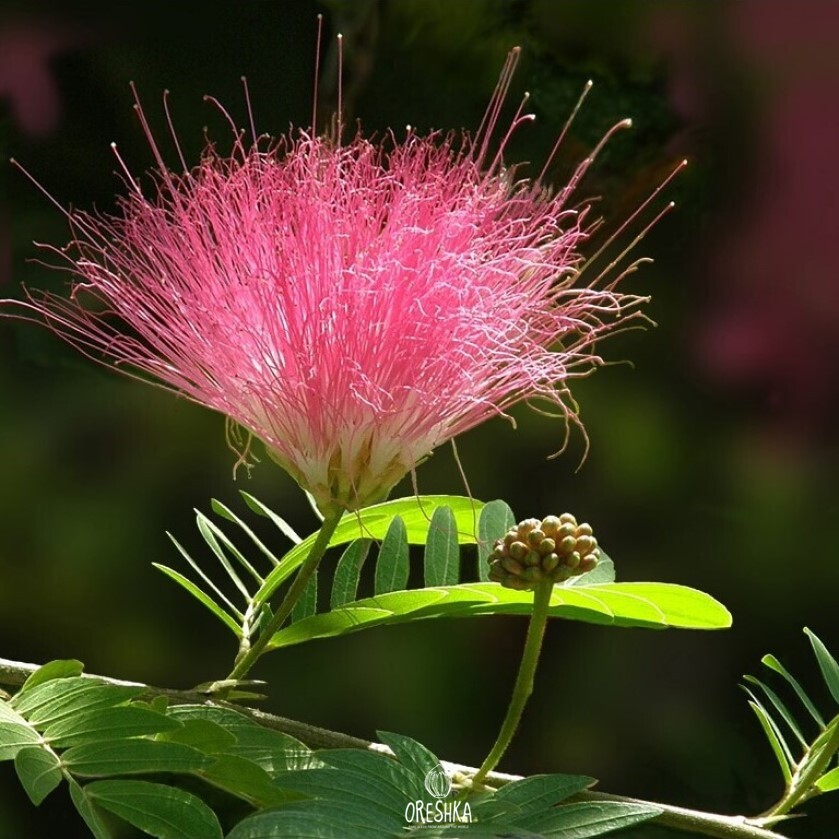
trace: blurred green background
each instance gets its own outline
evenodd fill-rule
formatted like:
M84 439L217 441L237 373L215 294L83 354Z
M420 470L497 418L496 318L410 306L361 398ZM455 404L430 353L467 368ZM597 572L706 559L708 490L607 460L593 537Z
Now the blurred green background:
M514 411L519 429L494 420L457 441L474 496L506 499L520 518L570 510L592 523L625 580L659 579L704 588L730 606L735 628L722 634L628 631L554 622L529 712L502 769L520 772L561 771L594 775L605 790L714 810L758 812L780 792L777 768L737 681L771 650L823 696L802 627L807 624L837 651L839 500L836 477L839 174L833 157L839 141L839 16L830 3L682 0L372 0L247 2L208 7L197 16L160 3L92 4L83 11L35 3L0 5L0 296L19 296L21 285L60 290L67 278L38 264L33 240L62 246L69 237L63 217L7 160L14 155L62 204L110 209L120 185L108 143L116 141L130 168L141 173L153 163L132 111L128 81L136 81L152 124L163 138L161 92L168 87L180 141L189 160L201 153L204 125L223 148L230 134L202 94L213 94L245 124L240 76L247 76L257 127L274 135L310 121L316 13L326 14L326 56L320 108L326 118L334 106L334 32L344 32L346 113L369 133L410 123L417 128L476 128L507 50L517 43L525 50L509 106L527 88L538 121L518 132L508 157L541 165L587 78L596 83L554 169L557 184L615 121L630 115L636 128L617 137L583 186L614 227L683 155L692 163L668 192L679 204L638 249L657 261L626 281L625 290L653 295L648 311L659 327L610 339L601 349L608 360L628 360L575 385L592 449L580 470L581 436L559 460L546 459L561 443L563 428L524 409ZM267 461L234 483L221 417L79 358L45 329L3 319L0 329L0 656L36 662L76 656L93 672L181 688L226 674L235 649L223 628L149 565L154 560L181 567L164 530L201 555L192 509L217 498L244 514L238 490L251 491L307 533L316 523L295 485ZM525 629L524 620L497 618L381 629L272 654L254 672L271 683L269 710L371 739L378 727L415 736L447 759L476 764L491 744L510 690ZM6 763L0 767L0 837L84 836L60 791L34 811ZM417 471L421 492L464 492L450 449L443 449ZM837 803L824 800L788 834L821 839L835 834ZM666 836L649 827L634 836Z

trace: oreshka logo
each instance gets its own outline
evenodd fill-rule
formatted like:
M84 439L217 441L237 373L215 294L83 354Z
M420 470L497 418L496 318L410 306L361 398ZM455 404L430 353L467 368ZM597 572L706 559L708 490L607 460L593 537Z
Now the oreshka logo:
M405 809L405 820L409 825L432 824L439 826L458 826L472 823L473 819L469 803L461 800L447 800L452 793L452 780L441 765L437 765L427 772L424 782L425 789L432 800L418 800L409 802Z

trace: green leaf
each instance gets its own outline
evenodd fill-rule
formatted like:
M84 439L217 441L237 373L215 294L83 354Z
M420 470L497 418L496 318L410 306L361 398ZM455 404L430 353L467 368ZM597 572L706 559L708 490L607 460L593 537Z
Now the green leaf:
M612 802L586 802L548 809L516 820L515 825L545 837L556 837L556 839L587 839L632 826L649 820L661 814L662 810L653 805Z
M227 574L229 578L242 594L246 601L250 598L250 593L239 576L221 545L220 540L224 542L234 555L238 555L245 568L255 576L260 584L262 580L250 564L216 525L205 515L195 509L197 527L200 534Z
M150 735L180 727L179 723L163 714L138 706L118 706L118 707L85 711L52 723L45 728L44 736L53 747L62 748L95 742Z
M348 748L319 751L318 757L330 766L358 779L359 783L372 785L379 790L380 801L392 808L394 812L402 812L406 804L416 793L421 782L410 769L393 759L379 752Z
M241 518L237 516L225 505L216 499L211 499L211 508L216 514L237 525L250 539L253 543L274 567L279 563L278 559L256 535L253 531Z
M424 578L426 586L441 586L458 584L460 577L460 547L458 542L457 525L454 515L449 507L439 507L434 511L430 525L424 556Z
M786 784L789 785L791 780L794 761L785 742L776 724L750 690L744 688L753 699L748 703L757 716L780 767Z
M377 736L379 740L390 748L399 762L409 770L416 777L421 787L430 772L435 771L440 767L440 761L433 753L420 743L403 735L384 731L378 731Z
M121 704L141 694L144 688L140 687L106 684L95 679L83 677L73 677L51 680L15 696L10 703L18 712L27 717L30 723L37 727L46 726L59 720L76 715L86 710L103 709Z
M393 839L404 834L405 822L398 823L393 815L373 812L360 801L345 801L339 802L316 800L295 803L276 810L259 812L238 823L228 835L227 839L316 839Z
M86 790L70 777L69 782L71 798L76 809L95 839L113 839L112 835L85 791Z
M402 589L406 586L409 574L409 551L405 524L400 516L396 516L391 521L382 543L377 561L374 586L374 590L377 595Z
M240 493L248 507L257 514L271 520L284 536L296 545L302 542L301 538L287 522L261 502L249 493L240 490Z
M760 661L770 669L782 676L791 686L804 706L816 722L821 728L825 728L825 723L822 717L797 680L787 671L776 657L770 654L766 654Z
M60 784L62 777L59 759L51 750L36 746L28 746L19 750L15 757L15 769L23 787L33 804L37 806Z
M552 807L570 796L582 791L596 783L594 777L552 774L533 776L506 784L499 789L489 801L495 805L502 804L506 807L513 805L517 810L527 812L539 812Z
M805 627L804 631L811 643L824 679L831 694L834 700L839 704L839 665L820 639L812 631Z
M300 598L294 606L291 615L291 621L294 622L316 614L317 610L318 592L318 572L316 570L307 582L306 586Z
M822 793L839 790L839 767L837 767L828 772L816 781L815 785Z
M190 555L180 543L172 534L167 532L168 537L178 551L188 564L203 582L227 608L231 614L235 616L237 620L241 622L244 617L243 613L235 605L229 598L204 571L201 567Z
M345 544L360 538L383 539L394 516L399 515L405 525L409 544L426 544L431 516L438 507L450 506L456 518L459 544L475 544L475 518L483 508L482 502L456 496L414 496L409 498L397 499L345 514L330 541L330 546ZM279 566L270 573L254 598L257 605L268 600L277 588L302 564L317 536L316 532L293 548L281 560Z
M286 734L266 728L252 721L239 712L232 709L201 705L174 706L169 713L173 718L184 723L195 720L209 721L235 737L235 743L227 748L226 752L248 759L264 769L273 779L281 773L293 769L304 769L317 763L310 749L298 740Z
M7 703L0 699L0 761L14 759L20 749L28 746L39 745L41 738L37 731L27 723L26 719L19 714Z
M239 639L242 635L242 629L235 619L230 615L214 600L188 578L163 564L152 562L152 566L159 570L183 588L194 597L233 632Z
M221 726L209 720L194 718L186 718L181 721L174 717L170 716L176 727L173 731L163 734L160 739L170 742L174 742L193 747L206 754L215 754L227 751L237 743L236 736Z
M516 523L514 514L508 505L503 500L494 500L485 505L480 515L478 529L478 574L480 581L489 581L489 571L488 558L496 541L504 536Z
M748 682L759 687L763 692L796 738L802 745L807 750L808 744L795 720L784 703L776 693L767 685L755 677L747 675L743 678Z
M222 839L222 832L218 819L210 808L196 796L172 786L136 780L106 780L89 783L85 789L90 800L113 813L140 830L159 839Z
M131 739L109 742L91 743L70 748L62 754L62 763L77 777L104 777L115 775L155 772L189 773L204 769L213 763L213 759L190 747L177 743L139 739Z
M463 617L493 614L529 614L532 609L533 594L507 589L495 583L475 583L389 593L360 600L330 612L313 616L280 630L269 643L269 648L279 648L318 638L333 637L373 626L440 617ZM662 583L613 583L584 587L555 587L552 593L550 616L608 625L659 628L721 629L731 625L730 613L708 594L682 586Z
M333 582L329 608L334 609L354 600L357 594L361 570L373 542L368 539L359 539L350 543L342 554L337 564Z
M597 585L607 583L611 583L615 581L615 569L613 561L601 550L601 556L594 568L590 571L568 580L565 584L567 587L579 586Z
M82 674L84 667L83 663L74 659L67 660L55 660L47 663L40 667L27 678L20 690L21 693L50 680L55 679L79 676Z
M332 802L344 804L362 804L371 817L377 815L391 818L398 827L404 827L403 813L408 800L400 795L388 778L380 778L370 773L356 773L330 768L316 768L303 771L286 772L279 781L282 787L311 797L326 799ZM399 765L391 761L395 767Z
M200 777L217 787L223 789L257 807L266 807L273 806L297 799L299 796L285 791L276 784L265 770L255 763L237 755L225 754L218 757L212 765L199 773Z

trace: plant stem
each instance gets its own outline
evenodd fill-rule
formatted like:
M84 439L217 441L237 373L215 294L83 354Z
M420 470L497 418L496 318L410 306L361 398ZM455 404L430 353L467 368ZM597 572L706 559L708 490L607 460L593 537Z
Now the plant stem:
M788 813L797 805L813 794L813 785L822 775L839 748L839 720L835 717L828 725L820 739L829 731L827 738L824 743L819 743L816 750L818 752L815 758L811 757L818 740L808 748L804 756L797 766L789 789L780 801L767 812L767 817L783 816Z
M517 729L525 706L533 690L534 677L539 658L546 625L553 586L553 581L547 580L540 583L534 590L534 601L524 649L512 695L504 720L495 743L479 769L472 779L473 786L479 786L486 777L488 773L495 769L509 745Z
M84 674L83 678L94 679L107 684L143 688L145 697L165 696L173 704L200 704L210 707L221 707L236 711L264 727L291 735L313 748L361 748L387 754L393 754L387 746L274 715L239 704L232 704L205 693L150 686L142 683ZM572 798L576 801L608 801L651 805L663 811L649 823L672 827L690 833L721 839L786 839L782 835L760 826L761 819L747 819L741 816L717 815L661 803L592 791L583 791ZM38 665L0 658L0 685L18 687L38 669ZM476 776L477 770L465 765L443 761L442 765L450 775ZM493 772L484 777L500 784L520 780L521 776Z
M569 801L633 803L661 808L661 814L651 819L650 823L716 839L786 839L782 835L759 825L760 818L752 820L741 816L728 816L703 812L666 804L657 803L634 798L593 791L584 791L572 797Z
M282 628L282 626L303 594L310 579L316 570L343 515L343 510L334 507L325 517L315 540L307 557L299 569L292 584L279 607L269 622L249 649L236 662L233 668L226 681L238 681L244 678L262 654L273 635Z

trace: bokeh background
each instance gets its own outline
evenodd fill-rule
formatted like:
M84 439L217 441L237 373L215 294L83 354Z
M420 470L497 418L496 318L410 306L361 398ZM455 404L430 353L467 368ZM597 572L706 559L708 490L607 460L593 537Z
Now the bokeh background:
M597 776L606 790L714 810L758 813L780 792L777 768L737 681L772 650L826 701L802 628L808 624L836 651L839 523L836 420L839 350L839 7L828 2L791 3L784 0L359 0L355 2L288 0L218 4L192 15L160 2L47 5L5 1L0 12L0 296L19 296L21 285L60 290L66 278L40 265L33 240L61 245L69 238L63 216L7 160L14 155L62 204L109 209L120 186L108 144L115 140L132 170L142 172L153 163L131 108L129 81L136 81L153 125L162 130L161 92L167 88L186 157L197 160L207 131L223 147L229 136L219 115L201 96L214 94L245 124L240 76L247 76L257 127L274 135L310 121L316 13L325 13L326 55L320 109L326 119L334 106L335 32L344 32L346 114L370 132L411 124L419 128L476 128L507 49L518 43L525 50L511 101L528 88L537 122L519 131L509 156L540 166L587 78L596 83L552 173L558 184L615 120L631 115L636 127L615 139L584 186L614 227L683 155L692 163L667 192L679 204L637 251L657 261L627 281L626 289L653 295L647 311L659 327L611 339L602 352L622 364L607 367L575 387L592 448L582 467L579 434L563 458L546 460L563 439L557 423L518 409L518 430L496 420L458 440L460 455L476 498L506 498L520 518L570 509L593 523L624 580L661 579L703 588L729 605L736 621L724 634L626 631L557 622L550 626L535 696L503 768L518 772L563 771ZM238 490L253 492L307 533L316 523L295 485L267 461L234 482L220 416L86 362L42 328L2 319L0 333L0 656L36 662L67 656L85 660L88 671L183 688L227 673L234 650L224 628L149 565L179 563L165 530L202 556L192 511L217 498L245 514ZM371 739L379 727L415 736L447 759L479 763L504 711L526 625L518 618L496 618L381 629L272 654L255 671L271 683L270 710ZM0 766L0 838L84 836L58 791L38 811L30 808L8 764ZM441 450L416 473L421 492L464 492L451 450ZM837 801L815 801L789 835L819 839L836 835ZM633 836L666 836L647 827Z

